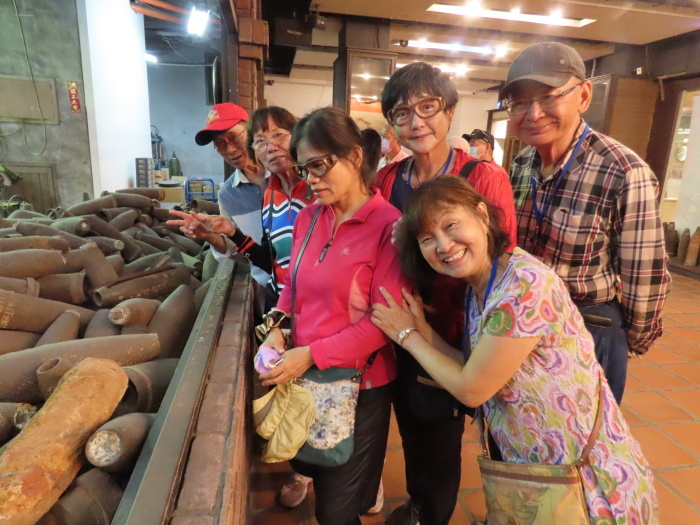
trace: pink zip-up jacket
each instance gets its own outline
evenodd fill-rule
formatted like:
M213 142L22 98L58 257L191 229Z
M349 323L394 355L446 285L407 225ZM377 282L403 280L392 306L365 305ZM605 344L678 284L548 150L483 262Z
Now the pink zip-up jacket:
M374 350L381 349L374 362L364 377L361 388L371 388L385 385L396 377L396 357L389 339L371 321L372 304L378 302L386 304L379 290L381 285L400 303L402 286L409 288L401 271L396 248L391 243L392 224L400 217L400 211L384 200L378 190L371 199L348 220L340 224L333 234L335 215L330 205L323 207L302 257L297 274L294 320L294 346L309 346L315 364L321 369L336 366L350 368L362 368ZM277 306L282 311L289 312L291 308L291 280L298 253L314 214L320 205L311 205L300 212L294 225L290 265Z

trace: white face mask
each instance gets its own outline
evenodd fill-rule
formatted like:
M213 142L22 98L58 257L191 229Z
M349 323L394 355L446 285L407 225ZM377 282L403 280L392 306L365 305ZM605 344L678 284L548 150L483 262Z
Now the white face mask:
M469 148L469 152L471 156L479 158L483 153L483 150L480 154L479 151L480 146L472 146Z
M384 156L385 155L390 151L390 143L389 139L385 138L381 138L381 152Z

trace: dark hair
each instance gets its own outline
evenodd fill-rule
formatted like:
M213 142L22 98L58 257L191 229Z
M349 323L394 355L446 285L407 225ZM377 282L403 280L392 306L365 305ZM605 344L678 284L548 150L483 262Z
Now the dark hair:
M363 152L360 173L363 184L367 190L371 188L376 174L376 167L369 164L364 148L365 147L362 135L355 121L344 111L334 107L326 107L313 111L298 121L293 130L290 151L293 159L297 163L297 149L301 141L305 140L313 149L335 155L340 158L347 159L354 147L359 146Z
M510 242L508 234L501 228L502 215L501 210L491 204L473 188L471 184L462 178L451 176L439 176L418 186L414 191L406 204L397 234L397 243L403 272L415 283L423 294L436 274L424 258L417 241L418 235L432 225L436 212L452 206L461 206L481 218L477 211L477 206L482 202L486 204L488 216L488 256L492 259L503 254Z
M382 92L381 102L382 112L384 116L399 103L404 103L411 98L425 95L442 97L446 105L446 110L455 107L458 101L458 95L456 87L448 74L424 62L417 62L405 66L394 73L386 83Z
M361 131L364 146L363 147L364 154L370 167L376 170L378 166L381 156L381 136L374 128L367 128Z
M252 145L253 137L256 133L268 131L268 121L270 117L280 128L291 132L298 119L291 113L287 110L283 108L275 106L266 106L255 110L247 124L248 140L249 145Z

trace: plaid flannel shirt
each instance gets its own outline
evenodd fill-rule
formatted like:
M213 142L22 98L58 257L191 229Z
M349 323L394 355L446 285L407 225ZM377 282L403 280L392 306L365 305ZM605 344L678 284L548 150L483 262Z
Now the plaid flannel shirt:
M511 166L511 181L513 186L518 227L518 244L552 268L567 285L572 298L580 304L595 304L613 300L619 293L626 321L627 340L630 350L643 354L662 333L662 309L670 284L662 227L657 203L658 181L648 165L631 150L607 136L590 130L568 172L555 191L555 185L562 168L573 152L573 145L559 162L552 174L541 180L541 159L535 148L530 146L522 150ZM539 228L533 210L531 178L538 182L536 197L539 210L552 198ZM574 138L573 144L579 139L586 125L582 120Z

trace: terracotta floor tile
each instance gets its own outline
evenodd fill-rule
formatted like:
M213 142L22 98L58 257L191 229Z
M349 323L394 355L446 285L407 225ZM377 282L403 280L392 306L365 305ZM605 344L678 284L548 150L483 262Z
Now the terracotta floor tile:
M674 328L669 328L664 330L664 334L668 333L677 337L683 340L695 342L700 342L700 330L692 328L686 327L676 327Z
M458 503L455 507L453 514L449 522L450 525L470 525L471 521L467 516L462 506Z
M398 448L402 447L402 443L401 438L396 421L393 410L390 421L390 427L387 446L389 449L394 448Z
M640 382L637 378L630 373L627 376L625 386L625 392L629 392L646 391L649 389L645 384Z
M462 445L462 463L460 483L460 488L479 488L482 486L480 474L476 457L481 454L481 446L477 443L466 443Z
M680 342L676 343L671 343L663 345L663 347L670 351L691 361L700 361L700 347L696 343L684 342Z
M397 497L406 495L405 466L403 453L403 449L395 449L387 451L383 472L383 478L385 493L385 497Z
M669 328L674 327L670 325L667 325L667 321L673 321L681 324L679 326L694 327L700 327L700 316L697 315L697 313L683 313L682 311L678 313L673 313L668 315L664 312L663 320L663 324L664 328L668 327Z
M696 462L696 458L675 444L671 440L656 429L651 427L634 427L632 431L633 436L638 440L642 448L644 454L652 468L687 465L691 465Z
M687 421L691 419L686 413L672 404L662 396L655 392L631 392L624 395L624 402L642 416L648 419L653 423L664 423L676 421Z
M688 382L666 371L662 368L658 366L649 366L645 367L636 367L631 373L635 378L653 389L660 389L681 388L690 386Z
M668 332L668 330L664 329L663 333L656 341L657 344L662 344L664 345L668 343L678 343L684 340L675 335Z
M665 425L660 427L663 431L673 437L687 448L693 451L696 455L700 456L700 423L679 423L681 424Z
M665 396L673 401L689 412L700 418L700 389L695 388L693 389L688 389L669 391L664 393Z
M663 328L665 329L667 328L687 326L695 326L693 325L687 325L681 321L675 319L675 316L680 314L666 315L665 313L663 316Z
M661 481L657 479L655 484L660 508L660 524L665 525L696 525L700 523L700 513L697 512L674 492L673 490L669 488Z
M690 468L666 472L659 475L675 489L682 494L696 505L700 506L700 490L697 489L700 487L700 467Z
M471 424L471 420L468 415L465 419L465 430L463 436L463 442L478 442L478 429L476 424Z
M664 305L663 314L664 315L671 314L673 315L680 314L684 313L684 311L674 306L668 302Z
M478 520L485 520L486 508L483 490L478 490L471 493L465 496L462 500L469 510L474 517Z
M647 422L646 422L638 416L636 412L635 412L626 405L623 397L623 403L621 407L624 417L627 423L630 427L647 425Z
M665 369L685 379L695 385L700 385L700 364L689 363L687 364L673 364L665 365Z
M682 363L687 362L687 359L667 349L661 345L654 345L643 357L642 359L649 362L657 364Z

